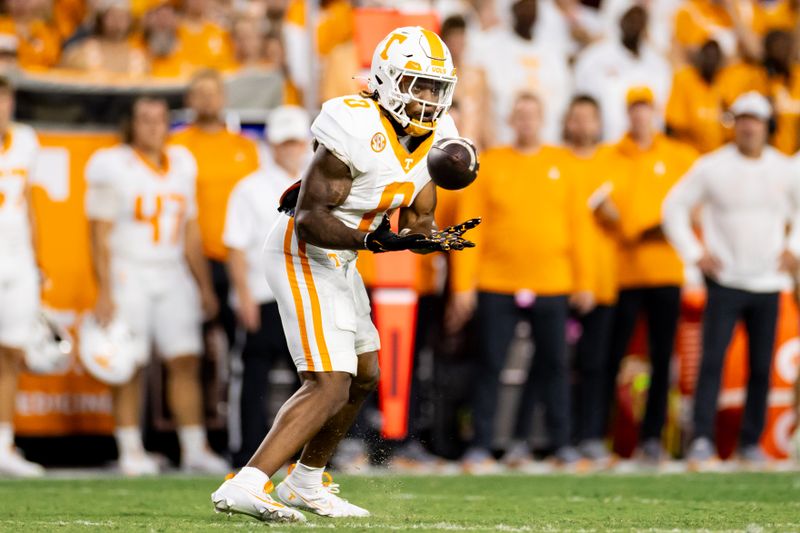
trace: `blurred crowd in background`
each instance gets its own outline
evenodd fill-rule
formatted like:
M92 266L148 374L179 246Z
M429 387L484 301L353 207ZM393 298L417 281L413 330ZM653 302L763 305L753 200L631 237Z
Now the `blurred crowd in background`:
M280 399L295 384L286 354L259 332L278 329L277 313L266 310L270 294L249 294L246 285L230 281L230 272L253 244L225 227L228 201L247 202L246 193L230 197L237 183L259 169L288 183L298 175L311 149L306 127L323 100L363 90L370 54L360 43L359 13L372 8L432 17L452 54L459 78L452 111L461 135L473 139L483 154L478 182L466 191L440 194L436 223L441 227L480 215L485 223L475 231L476 249L456 256L437 254L421 259L416 290L419 297L408 439L390 444L377 439L379 410L368 408L334 460L339 469L357 471L386 458L397 469L438 471L447 459L460 459L468 472L488 473L507 468L536 471L533 451L551 456L553 465L566 470L609 466L618 447L607 443L619 382L630 378L622 364L641 312L648 321L647 408L627 406L644 422L628 453L653 464L687 452L688 440L668 433L669 391L677 379L669 367L687 288L702 288L704 269L683 262L660 229L662 202L698 158L734 140L736 115L730 108L742 95L763 94L772 109L766 118L753 103L741 113L765 121L771 146L790 157L800 148L800 3L793 0L430 0L320 1L315 28L308 29L307 2L300 0L5 0L0 23L0 66L17 84L82 82L113 86L181 87L177 104L188 127L172 137L197 159L198 223L220 307L216 321L226 331L222 351L230 354L237 414L229 425L232 461L240 466L257 446ZM267 110L280 104L282 113L267 121L266 141L241 133L225 109ZM768 459L757 447L760 431L738 450L759 465ZM64 126L63 109L32 112L37 121ZM366 253L358 263L367 284L375 278ZM263 97L266 78L279 80L279 96ZM756 427L764 425L763 413L748 413Z

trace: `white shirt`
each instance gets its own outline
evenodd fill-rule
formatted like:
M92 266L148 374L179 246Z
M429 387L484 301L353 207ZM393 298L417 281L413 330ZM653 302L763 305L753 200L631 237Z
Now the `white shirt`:
M12 124L7 131L9 138L5 147L0 146L0 266L25 265L28 269L34 258L28 214L29 205L26 196L26 190L38 155L39 145L35 132L28 125Z
M513 140L513 132L508 122L516 98L520 92L532 92L542 99L544 118L541 135L544 142L557 143L561 138L563 117L572 95L572 78L563 52L539 39L527 41L509 30L497 28L483 34L473 52L472 64L483 69L486 76L494 109L486 118L495 121L495 143L499 145L510 144Z
M629 124L627 113L626 94L630 88L638 86L648 86L653 92L656 100L657 116L662 116L670 91L672 80L672 73L668 62L650 46L642 43L638 58L617 40L607 39L587 47L579 56L575 65L575 84L576 92L590 94L600 103L603 121L604 140L611 142L618 140L627 131Z
M254 300L261 305L275 301L275 297L266 280L264 272L275 265L267 265L263 257L262 250L266 236L278 218L287 216L278 212L279 199L283 193L296 179L271 160L265 160L265 166L238 182L231 194L228 201L223 237L224 246L245 252L247 267L247 277L248 287ZM231 292L232 302L236 307L235 291Z
M705 248L722 262L722 269L716 281L728 287L755 292L774 292L791 288L791 277L778 270L780 254L787 248L796 255L800 255L800 184L797 165L772 147L766 147L760 158L755 159L744 157L733 144L729 144L698 159L694 165L669 193L663 204L663 225L666 236L687 264L694 264L702 257L704 246L692 231L690 217L693 206L702 205L702 231ZM791 231L787 238L786 224L791 224Z
M186 222L197 217L195 189L197 170L195 159L187 149L181 146L169 145L164 149L168 164L165 169L156 169L127 144L97 150L89 160L85 170L87 184L86 211L90 219L114 222L109 244L112 259L123 259L146 263L179 264L184 260L184 242Z

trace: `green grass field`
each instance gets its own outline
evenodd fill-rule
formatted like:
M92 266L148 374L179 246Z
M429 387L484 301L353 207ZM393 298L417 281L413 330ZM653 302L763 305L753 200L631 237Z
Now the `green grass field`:
M337 477L345 497L372 510L373 517L356 520L336 520L311 517L307 525L273 527L271 531L333 528L344 531L592 531L695 530L800 531L800 474L687 474L660 476L550 476L526 477L513 475L493 477ZM208 497L220 480L208 478L167 477L159 479L99 479L22 481L0 480L0 531L166 531L175 532L264 530L265 525L246 517L214 514Z

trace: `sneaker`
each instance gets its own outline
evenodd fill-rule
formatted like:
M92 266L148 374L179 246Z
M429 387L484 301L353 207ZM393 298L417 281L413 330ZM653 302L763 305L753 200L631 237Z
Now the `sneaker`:
M690 471L699 472L710 471L715 469L719 462L715 452L714 446L709 438L702 437L695 439L691 444L687 456L687 466Z
M410 441L395 452L388 464L388 468L393 471L407 473L414 473L425 474L436 473L444 463L440 458L428 452L420 442L416 441Z
M0 476L6 476L20 478L34 478L43 477L45 473L45 469L41 465L27 460L18 449L12 447L0 454Z
M639 453L638 453L640 461L648 464L657 465L664 461L665 457L665 453L662 445L660 439L649 439L642 442L639 447Z
M355 475L368 473L371 467L365 444L362 439L350 438L343 440L339 445L335 454L331 459L331 467L335 470L342 473Z
M603 440L597 439L590 439L581 442L578 447L578 452L587 459L594 461L609 461L611 456L611 455Z
M756 444L743 447L738 451L738 458L741 465L745 470L759 471L768 469L770 465L770 461L759 445Z
M155 456L144 451L143 453L132 453L120 455L119 460L119 469L124 476L131 477L135 477L159 474L160 470L159 462Z
M289 507L314 513L321 516L334 517L370 517L369 511L357 506L338 496L339 490L339 485L334 483L330 474L326 472L322 475L325 479L320 486L309 488L303 488L295 484L290 473L276 488L276 495L279 501Z
M592 463L581 455L575 447L571 446L562 446L554 452L553 457L556 467L564 471L570 472L581 473L588 472L591 468Z
M511 469L522 469L528 467L534 460L529 448L528 444L523 441L514 441L505 453L501 459L502 464Z
M502 473L503 469L500 463L497 462L488 450L481 448L471 448L467 450L461 462L462 468L465 473L476 475L489 475Z
M210 496L216 512L235 513L247 515L265 522L303 522L307 520L302 513L273 499L268 492L272 490L272 483L268 482L262 491L257 492L239 483L235 482L232 475Z
M200 452L194 453L182 458L180 467L183 472L198 474L226 474L230 469L230 464L224 459L207 448Z

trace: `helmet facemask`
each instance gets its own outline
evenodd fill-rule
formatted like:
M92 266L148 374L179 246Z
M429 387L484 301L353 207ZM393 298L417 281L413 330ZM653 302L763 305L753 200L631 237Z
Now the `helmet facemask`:
M382 106L397 120L407 133L414 136L421 136L435 130L439 118L451 108L453 95L457 78L453 76L433 76L425 75L413 70L400 69L390 66L387 70L388 79L378 86L378 90ZM420 110L412 116L407 113L407 106L412 103L419 104Z

